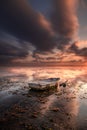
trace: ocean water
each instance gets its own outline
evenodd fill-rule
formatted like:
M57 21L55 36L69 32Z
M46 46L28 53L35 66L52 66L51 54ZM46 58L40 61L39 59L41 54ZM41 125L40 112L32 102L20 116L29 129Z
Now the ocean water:
M73 124L78 126L78 129L85 130L87 129L87 67L79 67L76 66L72 67L13 67L3 68L5 67L0 68L0 102L9 97L10 96L8 93L9 91L13 91L18 90L20 91L21 87L26 86L29 82L34 81L39 79L54 78L61 78L59 79L63 82L67 80L68 80L69 84L68 91L70 91L70 94L69 92L62 96L60 100L61 100L60 103L61 105L61 101L66 99L70 100L65 104L65 109L70 113L72 114L72 118L71 122L73 122L75 123ZM57 101L54 95L50 95L47 102L40 107L42 107L47 108L42 111L43 115L48 111L50 107L53 102L57 102Z
M74 79L84 81L84 82L87 81L86 76L87 78L87 67L76 67L78 66L71 67L67 66L69 67L10 67L6 68L2 67L0 69L0 78L4 78L2 77L7 78L5 77L10 78L12 78L16 80L17 79L19 80L23 78L24 79L29 81L39 79L49 78L54 77L58 77L62 79L60 80L65 80L69 79L67 80Z

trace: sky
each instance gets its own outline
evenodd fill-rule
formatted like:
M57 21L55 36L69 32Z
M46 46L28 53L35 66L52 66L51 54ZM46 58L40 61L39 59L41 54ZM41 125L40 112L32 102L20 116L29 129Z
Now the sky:
M87 63L87 13L86 15L87 9L87 0L1 0L0 3L0 66L17 66L40 65L38 64L45 65L68 65L66 64L74 65L72 64L78 65L82 63L82 64L86 65Z

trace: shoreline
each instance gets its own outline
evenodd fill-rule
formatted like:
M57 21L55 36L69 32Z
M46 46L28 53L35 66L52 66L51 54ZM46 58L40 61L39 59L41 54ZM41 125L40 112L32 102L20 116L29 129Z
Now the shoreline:
M17 130L54 130L61 129L65 130L76 129L76 130L80 128L78 127L82 127L78 122L76 125L78 113L79 110L78 97L77 98L78 93L76 89L77 88L67 88L65 92L60 91L60 92L55 90L49 91L40 92L30 91L28 87L29 86L24 86L24 83L23 86L16 89L14 85L13 88L15 88L15 89L11 89L7 92L4 93L4 95L2 95L4 98L1 102L1 98L0 100L0 129L3 130L8 130L12 129ZM4 96L8 95L7 96L6 99ZM87 128L87 125L84 127ZM1 94L1 90L0 93Z

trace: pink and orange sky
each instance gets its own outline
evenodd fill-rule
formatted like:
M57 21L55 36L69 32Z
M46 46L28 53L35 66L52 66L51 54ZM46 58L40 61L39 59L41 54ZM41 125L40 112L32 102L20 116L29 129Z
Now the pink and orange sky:
M33 0L1 0L0 3L0 19L1 17L0 24L0 66L4 66L2 65L8 66L19 65L17 66L40 65L87 65L87 13L86 15L87 9L87 0Z

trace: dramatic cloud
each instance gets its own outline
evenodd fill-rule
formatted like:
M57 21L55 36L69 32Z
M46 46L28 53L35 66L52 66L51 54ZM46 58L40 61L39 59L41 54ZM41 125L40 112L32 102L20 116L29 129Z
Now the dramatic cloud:
M78 0L80 1L80 5L84 8L87 8L87 0Z
M59 42L59 43L64 45L69 44L69 41L76 38L78 27L78 20L76 15L76 11L78 0L53 0L53 5L54 7L51 15L51 19L53 26L54 29L59 36L63 38L60 39L63 39L63 42Z
M87 54L87 42L83 41L78 42L74 42L78 40L78 27L79 25L76 11L77 9L78 2L80 2L80 7L79 5L78 11L80 10L81 12L81 6L82 4L86 11L86 9L85 2L86 4L86 0L51 0L45 0L44 7L42 3L41 4L41 5L38 5L39 1L35 1L35 3L31 0L32 7L29 3L31 1L27 0L1 0L0 3L0 55L0 64L11 64L20 63L21 66L21 64L36 63L45 62L43 63L49 62L53 62L53 64L56 62L71 62L80 60L83 61L82 58L86 60ZM87 28L83 28L83 25L81 28L85 29L85 33ZM50 8L50 10L48 7L48 13L47 10L48 4ZM41 7L42 4L43 8L43 10ZM47 3L46 8L45 7L45 3L46 5ZM43 14L40 13L42 12ZM42 15L44 14L45 16Z
M61 37L63 36L60 37L56 39L57 47L59 49L63 51L65 50L66 46L70 44L71 42L72 44L72 42L71 38Z
M25 51L27 50L23 47L20 47L20 48L10 44L4 41L0 41L0 64L10 64L10 61L11 63L13 59L22 58L26 57L28 55L28 51Z
M77 42L75 42L76 46L80 49L87 48L87 40L81 40Z
M32 9L27 0L2 0L4 1L0 1L0 28L3 29L8 32L14 35L18 38L22 39L22 40L31 42L34 46L35 45L38 50L46 51L52 49L55 45L54 46L53 35L53 31L51 30L51 26L49 22L39 13L37 13Z
M69 52L72 52L79 56L84 56L82 57L87 58L87 47L84 47L84 44L82 48L81 45L79 48L80 40L79 42L75 42L74 45L73 43L69 49ZM87 46L87 45L86 44L86 46Z

